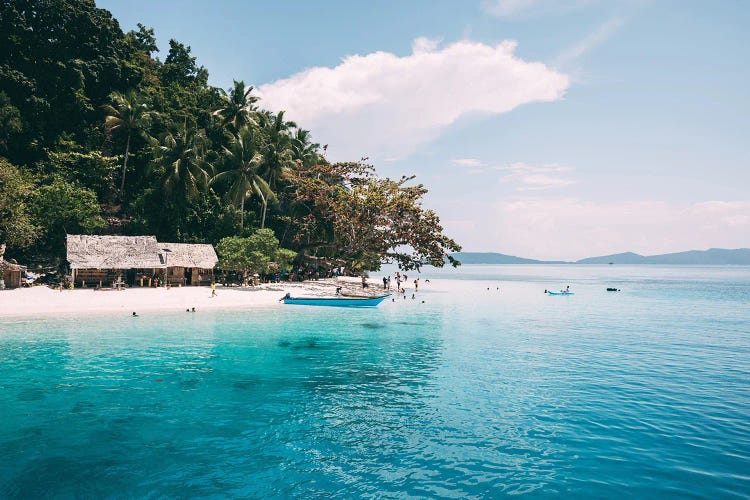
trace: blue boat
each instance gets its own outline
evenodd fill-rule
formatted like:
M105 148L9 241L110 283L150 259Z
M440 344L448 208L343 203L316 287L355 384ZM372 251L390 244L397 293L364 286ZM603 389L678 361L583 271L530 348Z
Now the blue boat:
M575 293L571 291L561 291L557 292L551 291L547 291L548 295L556 295L554 296L562 295L574 295Z
M376 307L389 296L387 295L372 297L292 297L289 294L281 299L285 304L300 305L323 306L346 307Z

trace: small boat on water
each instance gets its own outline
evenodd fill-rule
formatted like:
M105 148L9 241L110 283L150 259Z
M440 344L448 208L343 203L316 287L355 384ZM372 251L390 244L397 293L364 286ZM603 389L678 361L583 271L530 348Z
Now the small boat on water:
M548 295L552 295L556 296L561 295L574 295L575 293L571 291L562 291L562 290L558 292L550 291L547 292Z
M343 296L331 297L292 297L288 294L281 299L285 304L321 306L350 307L376 307L389 296L387 295L372 297L347 297Z

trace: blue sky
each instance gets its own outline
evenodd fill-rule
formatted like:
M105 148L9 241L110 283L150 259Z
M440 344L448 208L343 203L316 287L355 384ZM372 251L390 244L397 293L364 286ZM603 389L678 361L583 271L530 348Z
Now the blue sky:
M112 11L126 31L140 22L155 29L163 59L170 37L189 45L210 74L211 84L227 88L235 78L258 87L265 107L286 112L329 148L330 160L369 157L381 174L395 176L411 172L431 190L425 204L438 212L447 232L471 251L496 251L530 257L571 259L630 250L648 254L708 247L750 247L750 3L738 1L513 0L326 2L215 2L107 0L97 4Z

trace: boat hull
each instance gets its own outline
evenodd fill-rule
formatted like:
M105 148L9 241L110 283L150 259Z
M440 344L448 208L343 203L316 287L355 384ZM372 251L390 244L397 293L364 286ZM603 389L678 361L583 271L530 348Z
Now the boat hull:
M316 306L343 307L377 307L381 302L387 298L387 296L360 298L329 298L303 297L295 298L291 297L283 299L284 304Z
M550 291L549 290L548 295L559 296L566 296L573 295L576 293L572 292L567 292L563 291L559 292L554 292Z

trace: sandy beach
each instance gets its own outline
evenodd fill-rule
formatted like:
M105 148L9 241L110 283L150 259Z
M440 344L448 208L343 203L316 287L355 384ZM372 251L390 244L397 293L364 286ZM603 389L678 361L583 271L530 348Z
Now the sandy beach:
M158 311L163 312L178 312L195 307L197 311L207 310L264 308L281 306L279 299L287 293L297 296L332 296L339 285L346 290L362 292L357 278L341 278L297 283L274 283L251 287L227 287L217 286L217 297L211 297L211 287L131 288L120 291L96 291L92 289L56 290L42 286L0 291L0 318L33 317L61 315L88 315L104 313L116 313L127 314ZM367 289L369 293L376 294L384 291L374 283Z

